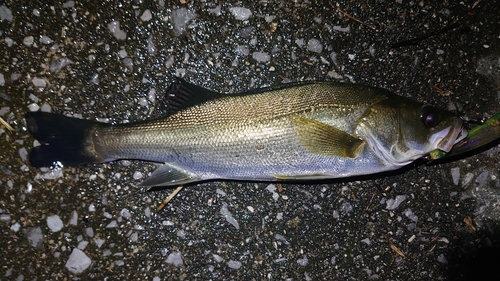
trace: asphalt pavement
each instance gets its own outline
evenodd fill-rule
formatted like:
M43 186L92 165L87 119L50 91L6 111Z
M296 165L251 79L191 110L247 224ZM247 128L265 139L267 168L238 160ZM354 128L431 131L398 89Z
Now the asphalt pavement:
M205 88L229 94L292 81L340 81L381 87L410 98L459 113L467 120L482 120L500 112L500 6L498 1L277 1L129 1L8 1L0 4L0 115L13 129L0 124L0 280L497 280L485 277L497 273L500 260L500 146L494 146L480 153L445 163L419 162L399 171L347 180L286 184L246 182L207 182L186 187L161 211L156 209L172 190L149 191L139 185L157 165L138 161L127 161L54 169L38 169L31 167L26 157L35 140L27 133L24 112L39 110L113 123L133 122L155 117L163 92L177 76Z

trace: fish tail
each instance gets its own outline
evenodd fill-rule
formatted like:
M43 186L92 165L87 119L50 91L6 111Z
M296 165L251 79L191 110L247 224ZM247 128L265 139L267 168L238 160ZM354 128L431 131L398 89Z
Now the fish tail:
M73 166L92 163L101 162L96 155L89 147L89 137L93 126L100 124L99 122L92 121L68 117L58 114L42 112L28 112L25 116L28 130L41 145L33 148L30 153L29 160L32 166L37 167L49 167L58 162L63 165L68 166Z

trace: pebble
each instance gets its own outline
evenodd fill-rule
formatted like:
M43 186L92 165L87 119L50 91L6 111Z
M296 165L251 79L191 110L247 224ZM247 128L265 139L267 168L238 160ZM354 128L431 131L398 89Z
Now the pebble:
M77 248L74 248L65 266L71 272L75 274L79 274L86 270L91 264L91 261L89 257L81 250Z
M183 260L181 254L182 253L176 252L169 254L169 255L166 260L166 264L167 263L171 264L177 267L182 266L183 264Z
M386 202L386 209L390 210L394 210L394 209L398 208L401 203L406 200L406 195L399 195L394 199L388 199Z
M98 238L94 238L93 240L97 247L99 248L104 244L105 240L103 239Z
M10 229L15 232L18 232L20 228L21 227L19 223L16 222L16 223L11 226Z
M150 10L148 9L146 9L143 13L140 18L142 21L146 22L152 19L152 14Z
M243 21L248 19L252 14L251 10L247 8L243 7L233 7L229 9L231 10L230 11L237 20L241 20Z
M239 230L239 224L238 222L232 215L229 211L226 203L223 203L223 205L221 208L220 212L226 220L228 222L232 225L237 229Z
M43 235L42 231L40 227L33 227L35 228L30 228L25 231L28 241L30 245L36 248L41 248L43 240Z
M107 228L114 228L118 226L117 221L115 220L111 221L106 227Z
M5 21L11 22L13 19L13 15L11 10L5 5L1 5L0 8L0 21L7 20Z
M47 224L50 229L54 232L57 232L61 230L63 226L63 222L62 221L58 215L53 215L48 217L47 218Z
M196 14L192 11L189 10L185 8L178 8L180 9L173 10L171 16L172 23L174 30L174 35L177 36L181 35L186 29L187 24L192 20L196 18Z
M320 53L322 52L323 48L323 46L319 40L315 39L310 39L307 46L308 50L313 52Z
M92 227L87 227L85 230L86 235L89 237L93 237L94 235L94 231Z
M460 176L460 168L458 167L453 167L455 168L451 168L452 182L453 180L454 185L458 185L459 184Z
M131 216L131 214L129 210L125 208L123 208L120 212L120 216L122 216L124 218L130 218Z
M78 249L83 250L85 249L89 242L84 240L80 242L77 247Z
M268 53L264 52L256 52L252 53L252 58L257 61L260 62L268 62L270 59L270 55Z
M238 261L231 260L227 262L228 267L232 268L233 269L239 269L242 265L242 263Z
M36 77L35 76L32 80L33 85L36 87L42 88L46 87L47 83L44 79Z
M299 259L298 258L297 263L302 266L307 266L308 262L308 260L307 256L305 256L301 259Z
M116 39L120 40L124 40L128 37L127 36L126 32L120 29L120 22L118 21L114 21L109 23L108 22L107 28L108 26L109 31L113 34Z
M9 221L10 223L11 218L12 217L8 214L1 214L0 216L0 220L8 223Z
M73 211L71 215L71 217L69 223L69 224L73 225L77 225L78 223L78 213L75 211Z

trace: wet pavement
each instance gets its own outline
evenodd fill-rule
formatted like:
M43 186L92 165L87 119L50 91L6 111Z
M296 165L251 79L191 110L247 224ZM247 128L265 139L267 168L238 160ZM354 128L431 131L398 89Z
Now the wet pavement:
M148 119L155 115L162 92L177 75L202 87L230 93L292 81L311 80L332 80L366 84L386 88L401 95L461 113L467 119L484 119L500 111L500 6L497 1L392 1L388 3L377 1L352 2L270 1L135 1L128 3L112 0L96 4L92 1L65 1L49 4L26 1L10 1L0 5L0 115L14 130L0 126L0 280L217 280L487 280L487 274L496 272L500 258L500 185L498 165L500 150L498 146L476 155L446 163L415 165L400 171L346 181L318 182L298 185L240 182L209 182L184 188L162 211L155 210L172 189L150 192L138 185L156 166L135 160L49 170L30 167L26 155L35 142L25 129L24 112L38 110L55 112L96 120L119 123Z

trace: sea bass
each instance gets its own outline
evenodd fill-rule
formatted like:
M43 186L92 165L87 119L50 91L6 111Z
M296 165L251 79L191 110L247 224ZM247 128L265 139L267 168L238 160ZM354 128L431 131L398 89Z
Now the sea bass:
M231 95L216 93L179 79L167 91L166 98L165 115L157 119L134 123L115 125L67 117L59 114L40 112L26 112L27 129L41 143L30 151L30 161L33 167L51 166L55 163L71 166L92 163L100 163L123 159L133 159L165 163L156 170L141 185L150 187L179 185L206 180L238 180L261 181L313 180L348 177L382 172L397 169L437 149L447 152L467 134L463 127L463 121L455 114L399 96L383 89L360 85L328 82L297 83L260 89L244 93Z

